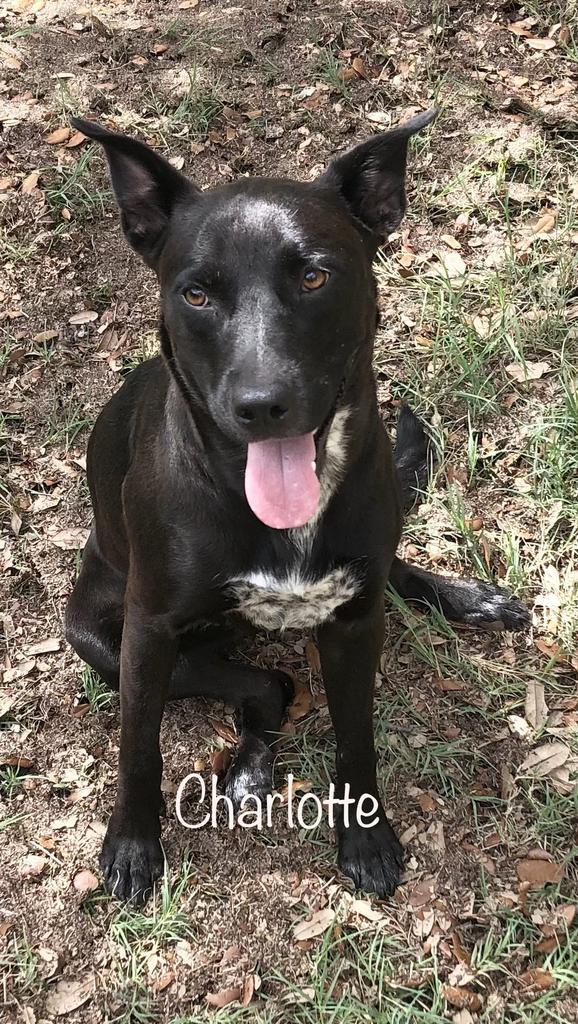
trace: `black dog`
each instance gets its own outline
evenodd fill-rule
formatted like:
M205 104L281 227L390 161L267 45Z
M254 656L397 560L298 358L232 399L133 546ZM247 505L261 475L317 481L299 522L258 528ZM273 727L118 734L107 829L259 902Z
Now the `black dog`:
M315 183L247 178L203 193L145 144L77 119L73 126L104 145L127 240L156 272L160 283L162 355L136 368L100 415L89 442L87 471L96 520L67 610L67 637L76 650L122 698L118 792L100 860L107 888L122 898L140 898L163 869L159 819L162 763L158 734L165 700L197 694L221 698L242 708L242 736L225 788L237 805L246 794L264 795L272 789L272 746L292 690L287 675L226 662L202 626L239 615L265 628L317 628L323 674L337 742L337 791L349 783L352 796L377 795L372 719L373 684L384 633L384 593L388 579L403 597L437 605L452 619L518 629L527 622L527 611L502 590L474 581L445 580L402 563L395 555L402 527L402 496L388 438L379 417L372 371L377 298L371 263L381 241L399 225L405 209L404 181L408 139L434 119L430 111L337 157ZM339 865L358 887L385 895L395 890L403 853L379 803L378 822L371 829L338 821ZM425 440L419 424L408 411L400 421L397 452L399 476L407 491L425 457Z

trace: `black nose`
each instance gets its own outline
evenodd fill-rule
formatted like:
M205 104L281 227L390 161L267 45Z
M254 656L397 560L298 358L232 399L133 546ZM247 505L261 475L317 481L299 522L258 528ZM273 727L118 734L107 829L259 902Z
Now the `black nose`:
M235 397L234 414L239 423L255 431L273 429L281 425L282 421L286 420L289 414L292 402L287 390L282 388L266 390L253 388L247 389Z

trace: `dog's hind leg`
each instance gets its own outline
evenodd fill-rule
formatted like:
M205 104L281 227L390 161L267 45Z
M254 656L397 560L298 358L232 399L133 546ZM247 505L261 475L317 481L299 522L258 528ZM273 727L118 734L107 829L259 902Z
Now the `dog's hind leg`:
M80 573L68 602L65 615L65 631L67 640L82 659L93 668L110 689L119 690L120 660L120 650L123 626L125 578L106 563L99 552L94 529L85 548Z
M389 581L392 588L405 600L434 607L442 611L448 619L488 629L520 630L527 626L530 620L529 612L523 604L500 587L474 579L448 578L431 573L395 558L391 569ZM430 443L422 423L407 406L402 406L398 417L396 443L394 457L404 510L408 510L427 484L430 460Z
M516 631L524 628L530 623L530 613L524 605L503 588L474 579L463 579L446 577L432 573L407 563L396 557L393 562L389 580L390 585L404 600L437 608L450 620L460 622L487 629Z

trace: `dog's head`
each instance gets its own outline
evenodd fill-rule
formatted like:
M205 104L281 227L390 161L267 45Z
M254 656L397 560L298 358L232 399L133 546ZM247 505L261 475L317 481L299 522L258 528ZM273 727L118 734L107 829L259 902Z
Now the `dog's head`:
M260 178L246 179L202 191L144 143L76 118L72 125L104 146L127 241L158 274L169 364L193 403L199 403L226 436L248 447L245 482L248 501L256 515L272 527L297 527L312 517L318 504L319 484L315 472L316 434L331 414L356 360L369 358L375 329L376 309L372 262L379 244L399 225L405 210L404 182L409 138L432 121L436 111L429 111L386 133L376 135L333 160L322 176L312 183Z

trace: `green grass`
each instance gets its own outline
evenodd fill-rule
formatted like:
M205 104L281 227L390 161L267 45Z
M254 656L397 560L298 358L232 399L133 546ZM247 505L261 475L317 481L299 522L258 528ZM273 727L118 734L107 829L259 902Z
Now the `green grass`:
M7 263L16 264L25 263L33 257L37 250L37 246L35 242L17 238L5 229L0 231L0 258L3 263Z
M315 80L319 80L330 86L333 91L340 93L343 98L349 98L349 90L348 85L343 76L347 64L339 60L334 53L329 47L323 47L319 52L313 68L313 72Z
M46 439L48 443L62 446L67 450L72 447L81 434L90 424L90 419L85 415L83 403L72 396L68 396L65 400L54 399L52 407L48 414L46 428Z
M16 767L7 766L0 769L0 794L8 800L11 800L14 796L18 794L26 779L33 778L30 774L21 770Z
M204 82L199 68L193 67L187 71L189 85L183 96L179 100L171 101L152 88L146 93L145 98L148 106L160 122L158 133L168 147L172 144L169 130L184 130L191 139L200 140L205 138L212 123L222 109L223 103L217 87Z
M158 1019L150 986L149 967L151 957L163 954L181 940L189 940L195 936L194 911L194 897L197 891L191 864L185 858L173 885L166 873L156 887L152 899L143 911L130 906L118 908L116 903L102 896L90 901L89 913L93 914L111 907L112 912L107 929L107 942L113 962L114 982L113 997L119 1021L143 1024Z
M113 193L108 189L99 189L94 187L90 166L97 146L90 146L85 148L73 165L47 168L45 172L48 182L45 192L47 203L53 215L57 220L58 228L62 231L66 230L68 222L62 219L61 212L63 208L69 209L73 221L81 223L101 217Z
M82 695L84 699L89 705L92 713L97 713L106 709L115 703L115 693L108 688L93 669L88 665L84 665L81 672Z
M0 975L6 987L20 998L30 998L39 992L42 986L39 961L27 936L22 935L8 940L6 951L0 951Z

